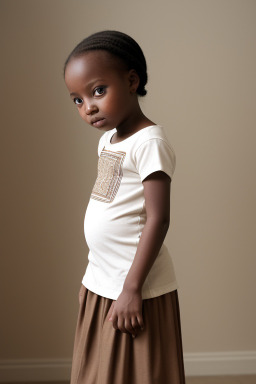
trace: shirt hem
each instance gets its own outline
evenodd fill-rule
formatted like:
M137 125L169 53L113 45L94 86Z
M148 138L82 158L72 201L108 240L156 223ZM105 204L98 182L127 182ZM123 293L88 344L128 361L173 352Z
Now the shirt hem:
M176 281L173 282L168 284L157 288L153 288L147 289L142 291L142 300L149 299L160 296L178 289L178 285ZM103 297L113 300L117 300L117 299L122 291L122 288L117 291L110 290L106 287L96 287L87 282L83 278L82 283L87 289L100 296Z

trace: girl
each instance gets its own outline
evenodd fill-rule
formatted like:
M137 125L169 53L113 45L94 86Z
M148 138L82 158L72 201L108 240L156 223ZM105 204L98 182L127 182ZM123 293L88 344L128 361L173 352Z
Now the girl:
M164 241L170 222L170 186L175 167L175 154L162 128L144 115L139 105L138 96L146 95L147 69L145 58L139 45L128 35L115 31L102 31L87 37L76 46L66 60L64 67L64 78L71 97L82 119L94 128L105 131L100 138L98 148L98 171L84 218L84 233L89 248L88 263L79 293L79 311L74 343L71 379L71 384L181 384L185 382L177 284L171 258Z

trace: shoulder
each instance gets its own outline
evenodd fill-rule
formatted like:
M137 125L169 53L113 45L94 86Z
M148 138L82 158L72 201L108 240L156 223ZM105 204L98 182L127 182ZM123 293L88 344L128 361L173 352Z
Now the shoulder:
M159 125L151 125L153 126L146 127L146 128L141 130L141 134L139 136L136 141L136 147L138 147L142 144L150 140L155 139L159 139L164 141L167 143L168 143L168 139L166 135L165 131L163 127Z
M166 134L164 127L160 125L153 125L141 130L141 133L137 139L136 142L134 150L136 154L137 150L141 149L145 147L155 145L161 148L161 146L163 147L167 147L173 154L175 157L175 153L172 145L171 145L169 140Z
M142 181L151 173L161 170L163 171L172 178L176 165L176 155L173 148L168 140L164 130L162 126L157 125L157 126L148 127L148 129L144 129L136 140L134 156L135 165L141 177Z

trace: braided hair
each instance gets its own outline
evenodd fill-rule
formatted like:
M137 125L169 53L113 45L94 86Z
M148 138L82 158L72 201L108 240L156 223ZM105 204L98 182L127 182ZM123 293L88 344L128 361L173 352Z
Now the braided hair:
M71 58L81 56L83 53L94 50L104 50L122 59L127 66L128 70L133 69L136 71L140 79L140 82L136 93L141 96L145 96L147 92L145 88L148 79L147 72L147 66L145 58L141 48L135 40L126 34L121 32L110 30L107 30L95 33L82 40L71 52L65 61L63 73L65 78L65 72L67 65Z

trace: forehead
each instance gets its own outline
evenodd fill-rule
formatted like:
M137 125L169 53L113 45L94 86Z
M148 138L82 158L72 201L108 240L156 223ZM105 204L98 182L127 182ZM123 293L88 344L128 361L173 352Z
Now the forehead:
M99 78L103 79L119 75L124 72L127 68L123 60L113 55L106 51L102 50L96 50L94 51L89 51L77 57L72 57L67 65L65 73L65 81L68 86L72 86L72 84L83 81L83 82L87 82L95 78Z

